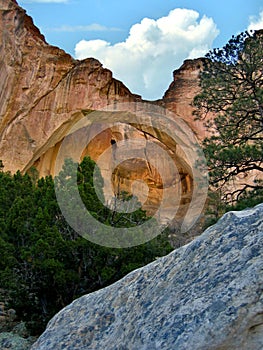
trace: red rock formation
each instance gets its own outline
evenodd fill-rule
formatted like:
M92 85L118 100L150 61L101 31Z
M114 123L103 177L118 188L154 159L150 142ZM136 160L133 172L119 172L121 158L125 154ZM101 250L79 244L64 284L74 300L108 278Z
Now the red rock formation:
M172 111L181 118L185 120L201 141L206 135L206 130L203 125L203 121L196 121L193 115L194 108L192 105L193 100L196 95L200 90L199 85L199 79L198 77L203 65L203 58L199 58L192 60L185 60L182 66L178 69L173 72L173 81L170 85L168 89L165 93L162 100L160 100L161 105L168 109Z
M70 128L80 119L91 111L103 109L106 105L129 103L131 111L137 109L136 105L142 102L140 96L131 93L125 85L112 77L112 73L107 69L102 67L101 63L92 57L82 61L76 60L59 48L47 44L44 37L34 25L32 19L17 5L16 1L6 0L0 0L0 158L3 162L6 170L13 172L17 170L27 171L32 165L36 166L41 175L54 174L54 166L60 145ZM170 175L169 186L174 186L176 182L182 182L183 192L182 199L186 204L191 200L192 186L191 165L178 145L165 134L151 125L146 127L136 123L132 126L125 127L121 124L100 133L90 144L82 155L89 154L95 161L111 144L112 140L118 141L132 138L151 140L159 145L170 154L172 159L176 162L180 179L174 179ZM203 126L193 120L191 102L198 89L198 74L202 64L202 60L187 60L180 69L174 72L174 80L165 94L163 100L156 101L155 105L160 105L173 112L187 122L195 133L202 138L204 134ZM113 183L116 192L121 183L121 190L130 190L133 181L138 178L139 173L149 186L149 199L146 206L149 210L156 206L160 200L163 190L158 173L150 168L148 161L129 161L118 167L113 176ZM170 165L160 158L160 166L166 167L169 174Z
M13 171L26 169L36 161L39 157L59 140L55 139L52 142L52 137L60 127L71 120L74 114L83 110L100 108L114 101L136 101L140 99L137 95L133 95L122 83L112 78L112 73L101 65L99 61L92 58L81 61L75 60L61 49L47 44L43 36L34 25L31 18L19 7L15 1L7 0L0 0L0 7L0 138L0 153L6 169Z

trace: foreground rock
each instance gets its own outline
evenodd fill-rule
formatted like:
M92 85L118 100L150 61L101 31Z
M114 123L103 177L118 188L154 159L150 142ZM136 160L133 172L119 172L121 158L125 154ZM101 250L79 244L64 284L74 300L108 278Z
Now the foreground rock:
M55 316L48 325L47 329L33 346L32 350L66 349L71 350L94 349L173 350L262 350L263 344L263 203L253 209L240 212L230 212L191 243L148 265L131 273L120 281L109 287L78 299Z
M18 335L10 332L3 332L5 333L0 333L0 349L3 350L29 350L31 346L31 344L29 340L25 339Z

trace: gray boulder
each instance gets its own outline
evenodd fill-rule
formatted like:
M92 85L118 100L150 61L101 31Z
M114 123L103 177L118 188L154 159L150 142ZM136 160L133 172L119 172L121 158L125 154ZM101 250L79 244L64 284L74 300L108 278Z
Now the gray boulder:
M106 288L80 298L62 310L50 321L46 330L33 346L31 350L86 350L90 349L129 350L263 350L263 204L249 210L228 213L215 225L206 230L202 235L187 245L182 247L146 266L131 273L121 280Z
M3 350L29 350L31 346L32 342L31 344L29 340L23 338L16 334L14 334L10 332L2 332L4 333L0 333L0 349Z

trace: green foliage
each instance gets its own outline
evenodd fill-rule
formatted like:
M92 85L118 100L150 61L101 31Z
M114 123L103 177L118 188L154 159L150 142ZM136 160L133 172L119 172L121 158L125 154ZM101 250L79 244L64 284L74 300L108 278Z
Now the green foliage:
M225 203L225 201L222 201L222 194L220 190L214 191L209 191L208 202L206 210L205 221L203 227L205 229L210 226L216 223L220 217L224 214L229 211L238 211L253 207L263 202L263 190L260 188L244 191L243 191L238 200L230 204Z
M80 236L68 225L60 211L55 195L54 180L50 177L42 178L37 181L36 176L22 175L19 171L14 175L0 171L0 247L1 251L0 272L1 288L6 289L10 302L10 306L16 310L19 317L25 321L33 334L38 334L42 332L48 320L57 312L76 298L84 294L89 293L106 286L116 281L132 270L148 263L157 257L168 253L172 249L166 236L162 235L140 246L126 249L112 249L96 245ZM85 158L78 166L68 159L56 181L70 194L74 179L69 173L78 167L77 178L78 188L84 203L91 212L102 221L114 225L136 225L148 219L142 210L126 214L116 213L104 207L97 197L94 187L93 180L94 162L89 158ZM102 190L103 183L100 173L95 169L96 184L98 184L98 191Z
M263 201L263 189L259 188L256 189L248 191L244 191L237 202L234 205L230 206L227 207L227 211L232 210L242 210L247 208L251 208L258 204L262 203Z
M203 229L205 229L212 225L216 223L221 216L227 211L227 207L226 203L222 200L222 193L220 189L216 190L218 191L208 191L208 195L206 209L204 221L203 225Z
M212 187L221 189L226 203L241 199L248 189L256 190L263 188L262 181L250 182L246 181L247 176L252 172L257 171L258 178L262 180L263 168L263 89L263 32L250 33L246 32L233 37L223 49L215 49L207 54L204 64L204 68L200 76L201 92L195 97L194 102L196 109L195 113L199 119L204 118L210 136L204 140L203 146L210 172L210 179ZM243 177L245 181L239 182L238 188L234 190L231 181L236 180L237 176ZM212 113L214 117L210 118Z

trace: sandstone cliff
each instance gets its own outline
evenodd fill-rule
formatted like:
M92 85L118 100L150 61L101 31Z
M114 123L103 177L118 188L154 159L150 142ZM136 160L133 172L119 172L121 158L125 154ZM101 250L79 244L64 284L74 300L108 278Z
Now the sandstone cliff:
M263 280L263 204L252 209L241 212L232 212L228 213L199 237L189 244L150 264L129 274L123 279L111 286L76 300L56 315L49 323L47 329L33 346L31 350L58 350L62 349L73 350L103 349L164 350L261 350L263 346L263 296L262 292Z
M182 68L174 72L174 80L163 99L152 103L142 101L140 96L132 94L124 84L113 78L112 73L92 57L79 62L59 48L47 44L44 37L34 25L32 20L13 0L0 0L0 157L6 169L12 172L19 170L24 172L35 166L41 176L54 175L58 152L65 137L73 125L93 111L105 109L109 105L113 106L111 110L121 111L119 116L114 117L115 125L105 128L97 122L91 133L97 134L81 154L81 158L87 154L95 160L106 150L111 148L117 142L132 139L155 143L169 154L177 169L177 177L171 171L171 162L162 157L154 169L147 157L142 160L130 159L120 165L112 175L112 180L113 192L130 191L134 180L143 180L149 188L146 192L139 186L136 193L142 193L141 200L149 193L148 200L144 207L151 215L162 199L164 188L181 187L181 202L187 206L191 200L193 189L193 159L188 159L181 147L184 142L193 139L192 133L202 138L204 134L201 124L194 121L190 104L198 88L198 73L203 60L186 61ZM172 112L170 118L175 119L181 118L190 126L185 133L186 137L181 143L162 131L164 122L159 117L157 125L151 115L155 115L158 105L163 109L159 114L166 116L168 110ZM121 119L124 103L126 110L136 112L143 108L150 116L146 126L139 121L132 123L122 123ZM165 185L160 179L159 168L166 169L167 180ZM180 134L181 124L171 128L174 135ZM110 170L109 164L102 164L102 172L108 174ZM166 216L171 217L170 212L174 210L168 204ZM146 146L142 146L145 155L150 153ZM193 146L187 145L189 149Z
M199 84L199 73L202 68L203 64L203 57L198 59L190 60L185 60L182 66L178 69L173 72L173 81L170 85L168 89L165 93L160 103L167 109L172 111L181 118L185 120L200 140L207 136L207 132L203 124L203 121L198 121L193 117L193 113L194 109L192 105L193 100L196 94L200 91Z
M61 126L66 124L73 118L75 113L85 109L97 109L115 101L138 101L138 96L133 95L122 83L112 78L112 73L103 67L97 60L92 58L81 61L77 61L60 49L47 44L43 36L34 25L31 18L13 0L0 0L0 7L0 102L0 153L6 169L12 171L28 169L40 156L60 140L52 137Z

